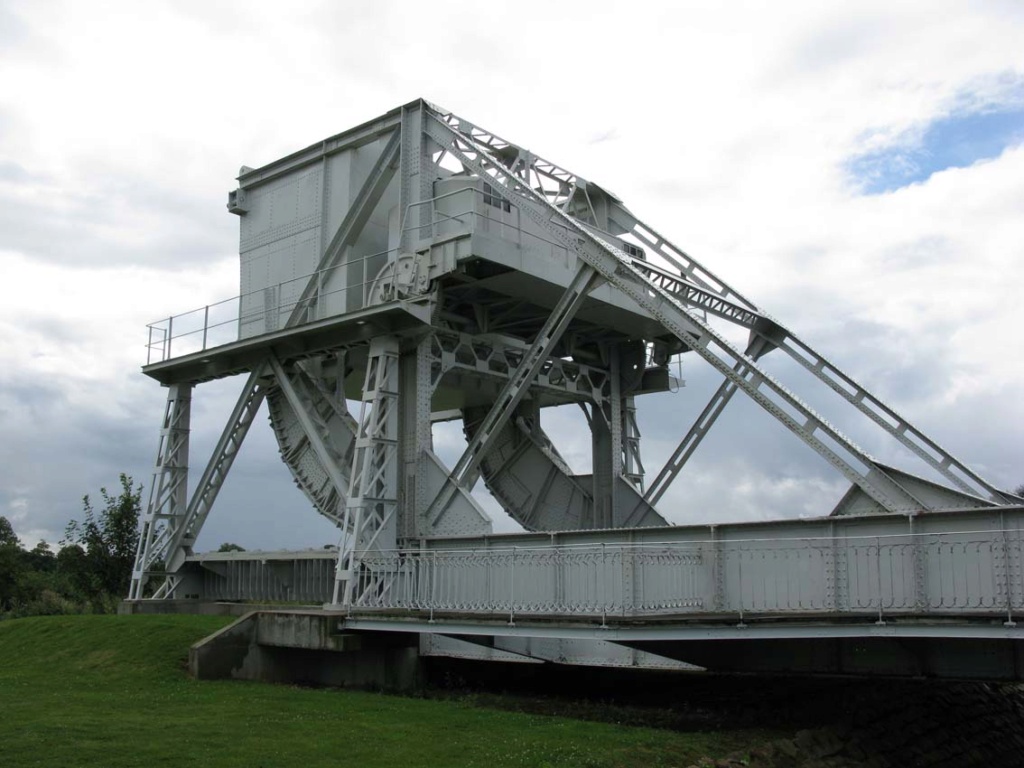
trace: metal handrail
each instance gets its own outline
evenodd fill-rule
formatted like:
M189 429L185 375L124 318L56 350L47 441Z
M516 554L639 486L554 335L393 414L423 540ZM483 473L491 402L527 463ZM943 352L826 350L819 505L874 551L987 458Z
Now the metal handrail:
M237 332L232 338L214 345L209 345L211 331L233 325L237 328L265 317L289 311L299 304L299 300L285 302L280 300L273 306L260 311L243 313L242 308L246 299L262 296L267 289L274 289L279 298L284 287L296 284L306 285L312 279L322 280L326 273L345 268L397 252L396 248L364 256L345 263L320 270L248 293L235 296L148 324L147 363L162 362L172 358L172 345L175 340L202 335L199 348L190 352L202 351L238 340ZM363 289L362 304L366 304L368 287L373 285L378 280L376 276L332 291L319 293L324 298L357 289ZM238 310L228 319L210 323L210 310L234 302L238 304ZM182 320L202 312L202 324L183 332L174 333L175 324L180 326ZM158 336L154 342L154 335Z

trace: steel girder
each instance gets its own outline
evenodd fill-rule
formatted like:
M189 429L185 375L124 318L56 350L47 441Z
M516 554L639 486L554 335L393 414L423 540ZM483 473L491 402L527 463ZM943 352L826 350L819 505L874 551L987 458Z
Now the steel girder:
M631 396L625 399L622 416L623 422L622 430L623 468L623 476L631 482L639 492L643 493L645 472L641 457L640 448L641 434L637 423L635 398Z

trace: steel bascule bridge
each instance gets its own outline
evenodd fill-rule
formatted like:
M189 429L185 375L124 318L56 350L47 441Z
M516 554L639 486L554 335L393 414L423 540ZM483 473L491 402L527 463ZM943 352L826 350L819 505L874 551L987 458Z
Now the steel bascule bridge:
M420 654L513 661L777 671L1021 679L1023 662L1017 616L1024 610L1023 499L994 487L729 284L635 215L610 191L421 99L259 169L243 168L227 208L240 219L241 296L151 325L145 373L168 388L156 465L128 601L149 604L183 599L282 600L323 604L320 614L296 612L294 622L328 622L313 645L266 625L261 642L341 651L402 638ZM657 506L735 395L751 399L846 477L851 486L834 509L814 519L693 526L671 526ZM196 554L192 548L263 402L284 461L311 505L341 531L338 551ZM721 384L655 476L645 474L636 412L641 396L678 388L671 363L680 356L705 362L721 374ZM876 461L762 367L767 355L788 357L815 387L834 394L918 460L928 478ZM246 383L194 488L188 493L190 403L198 383L244 375ZM567 404L581 406L591 433L592 473L575 475L542 425L545 408ZM432 425L460 419L467 444L452 467L432 450ZM498 535L470 491L480 481L524 533Z

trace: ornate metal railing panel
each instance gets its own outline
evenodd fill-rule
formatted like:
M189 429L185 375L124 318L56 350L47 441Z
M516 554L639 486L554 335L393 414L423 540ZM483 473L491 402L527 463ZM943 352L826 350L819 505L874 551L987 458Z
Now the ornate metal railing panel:
M653 615L696 609L702 607L697 592L703 555L699 546L664 545L639 547L619 546L560 548L518 548L460 551L424 551L375 553L363 559L364 570L360 577L366 585L387 584L382 590L363 589L357 607L464 613L554 615L558 616Z
M903 615L1012 614L1024 608L1020 537L1016 531L989 531L830 538L768 539L651 543L378 552L367 555L360 578L368 587L352 609L380 609L502 616L530 615L560 617L653 617L677 614L692 616L807 615Z

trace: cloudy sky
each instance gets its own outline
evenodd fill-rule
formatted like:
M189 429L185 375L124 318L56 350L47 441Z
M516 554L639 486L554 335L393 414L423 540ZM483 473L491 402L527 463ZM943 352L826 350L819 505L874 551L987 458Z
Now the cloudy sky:
M238 294L238 220L223 207L240 165L260 165L422 96L616 191L633 211L711 267L988 479L1007 488L1024 482L1024 144L1024 5L1016 0L889 2L491 2L483 4L378 2L0 2L0 509L26 543L59 540L66 522L81 511L81 498L127 472L148 487L165 391L140 373L147 322ZM736 402L661 505L667 518L687 522L826 514L846 488L833 471L749 403ZM262 418L243 451L200 540L200 549L231 540L250 548L300 547L336 539L293 486ZM697 361L683 360L686 389L640 403L647 471L654 473L719 381ZM230 380L198 387L194 401L193 465L202 465L241 384ZM815 393L806 397L882 460L898 461L898 453ZM547 425L576 469L587 470L585 446L573 437L580 413L551 413ZM439 436L441 452L453 450L451 430Z

